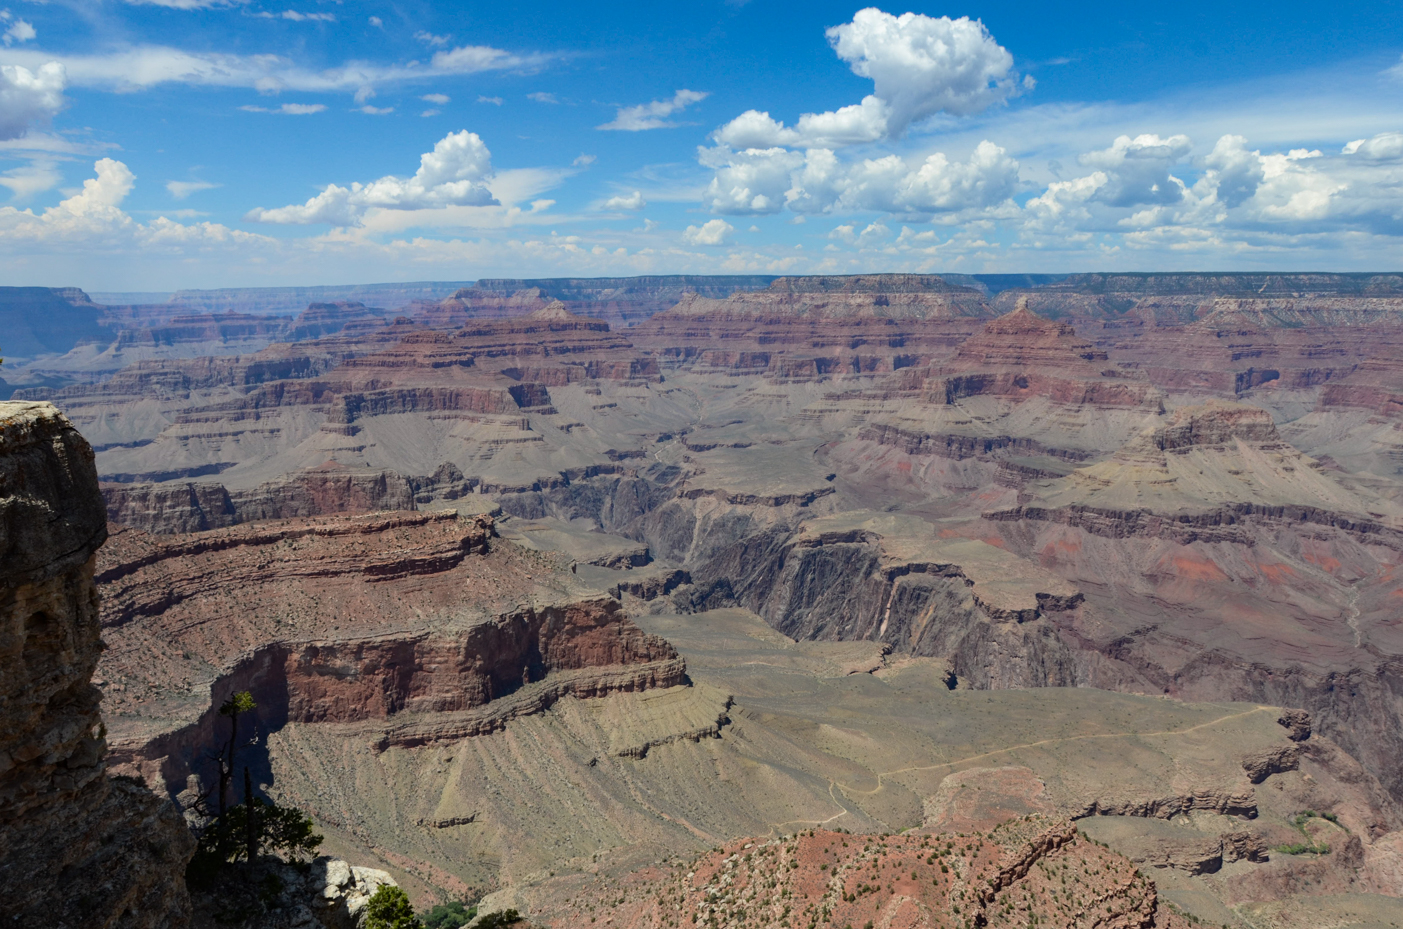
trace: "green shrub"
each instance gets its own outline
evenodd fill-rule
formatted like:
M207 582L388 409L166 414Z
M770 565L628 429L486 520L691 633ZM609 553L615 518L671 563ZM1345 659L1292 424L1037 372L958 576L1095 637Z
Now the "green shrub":
M1292 843L1275 847L1274 851L1284 854L1295 855L1312 854L1321 855L1330 853L1330 848L1328 844L1302 843Z
M397 886L387 884L381 886L371 898L367 905L364 929L424 929L423 923L416 917L412 906L405 892Z
M522 919L517 910L512 909L496 912L484 916L474 929L503 929L514 925Z
M476 906L469 905L464 901L452 901L434 906L423 918L426 929L459 929L475 918L477 911Z

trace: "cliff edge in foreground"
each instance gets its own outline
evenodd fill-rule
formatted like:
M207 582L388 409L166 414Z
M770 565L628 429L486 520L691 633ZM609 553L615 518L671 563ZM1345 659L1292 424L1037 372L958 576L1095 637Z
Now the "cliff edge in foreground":
M190 903L184 880L185 867L195 842L172 806L135 781L107 778L105 733L99 714L100 691L90 683L101 649L98 598L93 581L94 554L106 538L106 515L90 447L61 413L48 403L0 402L0 887L0 923L7 927L62 929L81 927L180 927L190 923Z

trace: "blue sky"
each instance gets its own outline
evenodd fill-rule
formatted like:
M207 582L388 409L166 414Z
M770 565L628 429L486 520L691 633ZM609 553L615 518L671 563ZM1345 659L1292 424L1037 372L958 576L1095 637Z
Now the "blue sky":
M662 273L1226 269L1397 269L1403 237L1403 22L1399 4L1180 3L1169 12L1108 3L973 2L958 6L717 1L682 4L276 2L12 0L0 15L0 147L0 282L127 290L491 277Z

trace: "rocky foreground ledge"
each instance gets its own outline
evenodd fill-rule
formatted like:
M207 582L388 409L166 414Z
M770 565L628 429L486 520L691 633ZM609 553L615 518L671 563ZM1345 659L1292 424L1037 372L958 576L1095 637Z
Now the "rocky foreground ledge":
M5 888L0 913L6 927L167 927L187 924L191 913L183 872L196 844L173 807L138 784L106 777L106 731L99 714L100 691L90 683L102 647L93 575L94 555L106 538L106 517L90 447L55 408L46 403L0 403L0 884Z

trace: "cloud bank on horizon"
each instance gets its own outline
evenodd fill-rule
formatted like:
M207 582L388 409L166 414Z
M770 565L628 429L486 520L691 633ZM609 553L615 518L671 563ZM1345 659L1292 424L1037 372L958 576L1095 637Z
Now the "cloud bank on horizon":
M448 13L418 21L352 0L327 10L260 9L258 1L154 0L76 14L55 4L0 16L0 182L12 195L0 213L6 284L71 283L109 290L446 277L677 273L1281 268L1394 269L1403 250L1402 32L1372 31L1341 59L1302 73L1279 61L1267 81L1249 71L1189 87L1172 68L1150 81L1144 53L1119 62L1112 38L1084 65L1079 86L1057 37L1019 33L1025 52L976 15L949 17L861 8L836 24L776 33L746 5L711 12L716 41L669 46L667 21L650 24L658 38L618 45L607 22L565 24L532 40L494 41L492 26ZM1085 93L1115 84L1118 73L1131 88L1118 95Z

